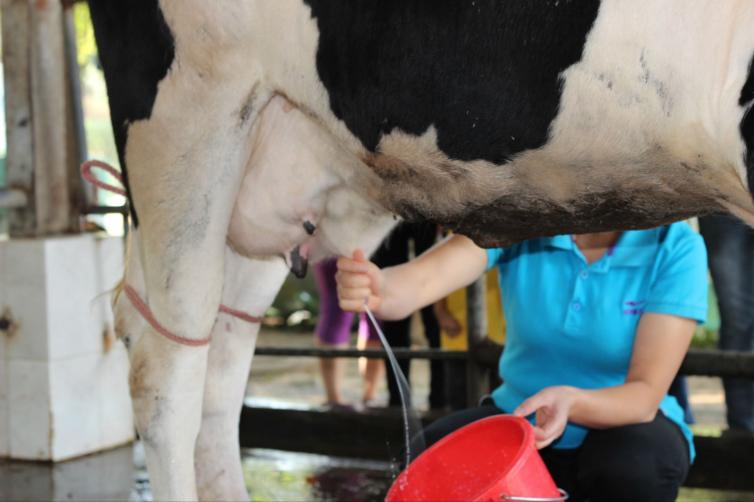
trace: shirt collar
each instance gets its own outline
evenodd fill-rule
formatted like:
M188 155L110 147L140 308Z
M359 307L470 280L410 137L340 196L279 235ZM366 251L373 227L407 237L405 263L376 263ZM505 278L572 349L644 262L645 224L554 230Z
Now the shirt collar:
M550 237L543 238L545 246L552 247L565 250L574 250L574 245L572 241L571 235L558 235Z
M636 230L624 232L617 244L612 257L612 266L635 267L651 266L655 261L659 245L660 234L662 227L645 230Z
M647 230L638 230L624 231L612 249L612 252L590 266L605 271L611 267L636 267L649 266L654 262L659 242L660 227ZM545 246L569 251L581 255L570 235L558 235L551 237L544 238Z

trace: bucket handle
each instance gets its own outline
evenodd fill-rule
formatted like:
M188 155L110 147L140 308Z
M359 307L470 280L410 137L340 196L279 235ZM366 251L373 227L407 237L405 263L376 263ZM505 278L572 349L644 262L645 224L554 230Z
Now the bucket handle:
M514 496L502 494L500 495L500 499L503 501L530 502L559 502L567 500L569 497L568 493L564 490L559 488L558 489L560 496L556 497L534 497Z

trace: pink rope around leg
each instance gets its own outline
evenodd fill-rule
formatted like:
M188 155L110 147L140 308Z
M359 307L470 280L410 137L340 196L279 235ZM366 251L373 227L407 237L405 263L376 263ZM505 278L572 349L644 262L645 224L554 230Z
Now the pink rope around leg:
M256 323L260 323L263 321L263 317L253 316L242 311L236 310L228 307L224 305L220 305L219 310L221 312L230 315L248 323L252 324Z
M170 340L186 346L202 346L210 343L210 337L196 340L178 336L168 330L158 322L147 305L130 285L126 284L123 291L132 304L153 329ZM92 159L83 163L80 167L82 178L93 185L116 194L126 196L126 190L100 181L92 173L93 168L100 168L112 176L123 185L123 179L122 174L112 166L102 161ZM219 311L249 323L259 323L263 322L263 317L255 316L220 304Z
M126 284L124 287L124 292L131 303L142 316L155 331L172 341L185 346L202 346L210 343L211 337L196 340L183 337L177 335L168 330L157 321L147 304L143 301L135 290L131 286ZM219 311L227 314L249 323L261 323L264 318L257 316L253 316L244 312L221 305Z
M155 331L172 341L185 346L200 346L207 345L210 341L210 337L196 340L183 337L174 334L161 325L156 319L147 304L141 299L136 291L130 285L124 285L124 292L134 307L150 325Z

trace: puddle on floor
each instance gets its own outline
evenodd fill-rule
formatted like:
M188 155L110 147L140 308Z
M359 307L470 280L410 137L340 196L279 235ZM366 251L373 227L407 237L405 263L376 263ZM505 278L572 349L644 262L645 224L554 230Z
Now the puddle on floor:
M346 459L308 454L283 452L272 450L253 449L244 452L243 465L246 482L252 501L288 501L295 500L318 501L343 501L362 502L383 500L392 482L393 476L390 463L350 459Z

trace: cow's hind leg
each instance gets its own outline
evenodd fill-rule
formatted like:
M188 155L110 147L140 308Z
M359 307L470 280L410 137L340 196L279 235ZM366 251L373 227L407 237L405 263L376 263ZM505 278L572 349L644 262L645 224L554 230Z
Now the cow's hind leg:
M201 500L220 500L227 501L244 500L248 498L241 468L238 435L239 418L257 335L260 327L259 323L251 323L221 312L213 329L206 377L201 428L196 446L195 461L198 493ZM229 249L226 252L226 269L222 304L253 316L261 316L273 300L288 272L284 263L281 259L254 260L241 257Z
M159 315L141 304L148 298L145 277L138 249L141 245L140 230L132 231L124 288L119 295L115 306L116 330L130 345L131 362L130 385L137 428L145 448L152 487L156 500L189 500L196 498L193 463L193 447L199 425L204 368L207 355L207 347L184 346L159 335L147 319Z
M227 228L228 218L209 212L203 215L204 222L192 218L188 224L208 226L206 233L178 251L172 253L170 247L186 237L172 228L161 237L154 234L145 239L147 214L142 210L141 253L144 257L146 290L143 296L148 303L148 311L141 316L154 318L132 348L130 385L137 428L143 440L153 493L156 500L193 500L197 498L194 464L194 448L200 426L208 348L204 341L208 339L217 315L222 292L224 253L224 233L214 226ZM233 198L235 193L213 194L212 198Z
M139 255L144 274L144 298L153 321L132 348L131 389L137 427L144 443L147 463L155 500L191 500L197 497L194 463L194 448L200 426L208 346L201 343L209 337L216 318L223 288L225 242L232 209L251 148L253 127L261 101L252 75L228 75L219 91L219 80L201 78L186 58L162 82L150 119L130 124L126 152L133 202L139 218Z

